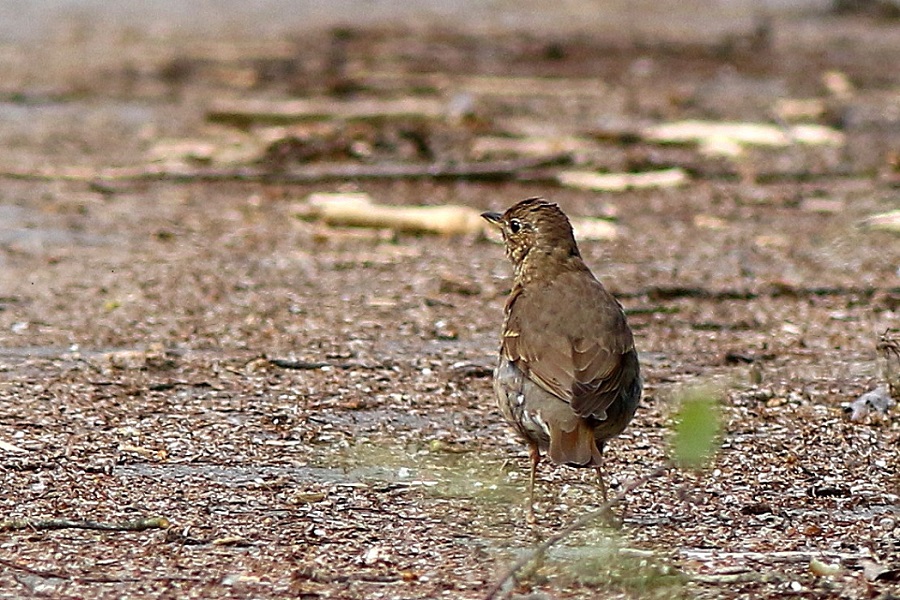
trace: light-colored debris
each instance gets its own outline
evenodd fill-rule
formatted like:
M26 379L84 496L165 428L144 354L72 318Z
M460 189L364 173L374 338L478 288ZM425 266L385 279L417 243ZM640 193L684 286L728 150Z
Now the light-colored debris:
M156 450L130 444L121 444L118 449L124 453L131 453L136 454L145 458L156 460L165 460L168 456L166 449Z
M725 220L715 216L706 214L699 214L694 216L693 220L694 226L701 229L718 230L728 229L729 225Z
M810 559L809 568L810 572L819 577L840 575L841 571L841 567L837 564L829 564L822 561L817 558Z
M553 137L523 137L484 136L475 140L472 145L471 152L474 157L479 159L487 157L504 156L545 156L566 153L573 154L597 149L598 145L587 139L569 136Z
M775 105L775 112L779 118L787 121L806 120L812 120L821 118L826 112L827 108L825 101L819 98L784 98L778 100Z
M806 198L801 201L799 208L804 211L826 214L836 214L844 211L845 207L845 203L842 199L830 198Z
M486 224L478 211L468 207L452 205L430 206L392 206L375 204L367 194L347 194L315 193L308 197L306 203L299 207L296 214L301 218L322 221L329 225L340 226L383 228L412 233L426 233L452 235L479 233L486 230Z
M889 232L900 233L900 210L895 210L882 213L880 213L867 218L860 223L861 227L872 230L891 231Z
M228 573L222 576L219 583L223 586L230 587L249 584L253 585L262 582L260 577L243 573ZM215 540L211 543L215 545L244 545L244 538L233 538L237 541L230 543L225 543L220 540ZM229 538L221 538L224 539L231 539Z
M678 186L688 183L689 178L685 170L677 168L640 173L599 173L591 171L564 171L558 174L558 182L564 186L599 191L625 191L631 189L641 189Z
M889 393L887 386L880 386L875 389L863 394L856 400L845 407L845 412L849 413L851 421L858 422L862 421L871 414L882 416L887 416L896 403Z
M873 560L865 559L860 561L860 564L863 568L863 574L866 580L873 582L878 581L895 581L900 579L900 569L888 567L878 563Z
M215 546L233 546L248 545L249 543L247 539L241 536L236 535L232 536L226 536L212 540L210 543Z
M320 492L315 492L299 491L291 496L288 500L288 504L300 505L311 504L320 502L326 498L327 494Z
M792 243L792 239L788 236L775 233L770 234L764 234L757 236L753 239L753 244L758 247L763 248L789 248Z
M847 98L853 95L855 91L855 87L846 74L840 71L830 70L822 74L822 82L826 89L834 96L840 98Z
M826 126L810 124L800 124L782 128L774 124L743 122L721 122L688 120L657 125L645 128L641 135L646 140L661 143L697 143L705 153L719 155L736 156L744 146L784 147L795 144L841 146L844 142L844 136L840 131Z
M27 453L27 450L6 442L0 440L0 450L7 452L14 453Z
M235 165L253 162L261 157L268 142L262 136L238 135L214 135L207 139L163 139L156 142L147 152L147 159L154 163L173 166L188 165Z

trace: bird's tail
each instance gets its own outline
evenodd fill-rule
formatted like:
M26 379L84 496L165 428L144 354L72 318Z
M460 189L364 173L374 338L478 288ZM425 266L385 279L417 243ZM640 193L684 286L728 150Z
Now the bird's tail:
M577 467L590 467L602 465L602 455L594 437L593 430L586 422L580 420L572 431L565 431L562 427L550 425L550 434L549 457L555 464L565 464Z

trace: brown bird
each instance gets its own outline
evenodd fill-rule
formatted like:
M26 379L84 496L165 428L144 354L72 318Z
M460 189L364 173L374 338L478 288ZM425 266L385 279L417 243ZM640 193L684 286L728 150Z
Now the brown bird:
M607 494L602 469L603 448L608 440L621 433L632 419L639 403L642 387L638 357L622 307L594 276L580 255L569 220L557 205L535 197L516 203L504 213L485 212L481 216L501 229L507 254L514 267L514 284L506 303L499 362L494 374L494 387L502 413L529 446L531 459L528 522L534 522L534 483L542 450L548 453L552 463L596 468L604 500Z

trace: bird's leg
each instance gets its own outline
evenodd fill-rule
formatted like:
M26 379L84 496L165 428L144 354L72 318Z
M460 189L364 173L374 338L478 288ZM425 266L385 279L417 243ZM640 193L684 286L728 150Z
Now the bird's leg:
M600 458L600 463L595 468L598 478L600 488L604 503L608 502L608 493L603 470L603 453L604 445L601 443L598 447Z
M608 496L607 487L605 483L602 466L597 466L596 471L601 492L604 503L608 501Z
M600 455L600 464L595 467L604 503L608 503L608 491L604 475L604 468L603 453L604 445L600 444L598 447ZM625 512L624 507L621 517L617 518L614 515L611 511L607 514L607 520L610 525L616 528L620 528L624 522Z
M537 444L530 442L529 447L531 461L531 465L528 495L528 505L526 517L526 522L533 525L536 521L534 511L534 492L537 468L541 459L540 450Z

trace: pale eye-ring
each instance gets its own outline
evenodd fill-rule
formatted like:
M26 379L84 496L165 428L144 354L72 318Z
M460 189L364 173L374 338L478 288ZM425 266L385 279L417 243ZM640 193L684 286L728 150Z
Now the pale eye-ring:
M521 222L517 219L511 219L509 223L509 227L510 231L514 234L518 233L521 229Z

